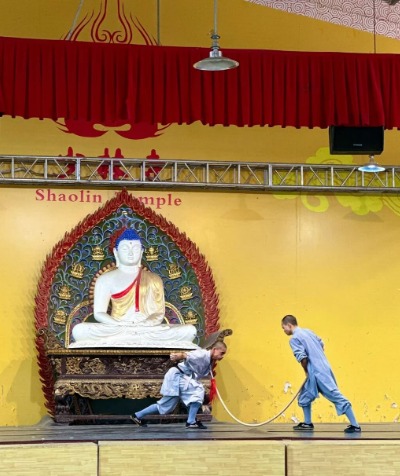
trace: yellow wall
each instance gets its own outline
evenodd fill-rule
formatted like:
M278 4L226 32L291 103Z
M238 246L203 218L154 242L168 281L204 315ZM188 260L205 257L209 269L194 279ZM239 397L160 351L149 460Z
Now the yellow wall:
M229 354L218 368L218 384L227 404L238 417L248 421L268 419L279 411L303 381L303 373L291 354L287 339L280 327L280 318L287 313L298 315L301 325L312 328L325 339L327 352L342 390L350 398L361 421L395 421L399 414L400 384L391 371L395 368L397 336L396 314L399 302L397 247L399 198L332 196L323 197L261 194L193 192L133 192L134 196L164 196L169 193L182 200L182 205L158 210L198 245L213 270L220 298L221 325L235 330L229 341ZM45 414L36 361L33 312L36 286L43 261L56 242L80 220L97 209L97 203L70 203L37 200L36 188L2 187L0 191L0 243L3 253L0 287L3 296L0 368L0 425L23 425L37 423ZM160 137L136 141L124 139L112 131L98 139L87 139L63 133L52 121L13 119L4 116L0 121L1 154L65 155L68 147L87 156L100 156L107 147L112 153L118 146L126 157L144 158L154 147L162 159L299 162L331 159L327 152L328 135L326 130L301 130L274 128L233 128L171 125ZM373 35L273 10L238 0L220 0L221 45L227 47L372 52ZM37 2L0 0L0 8L8 13L0 17L0 34L7 36L60 38L69 30L78 2L43 0ZM162 44L209 46L208 32L212 26L212 7L196 0L162 0ZM385 137L385 151L378 161L385 164L397 163L399 139L397 131L388 131ZM133 1L138 16L155 35L155 1ZM338 421L330 404L322 399L315 405L315 421ZM379 52L398 52L399 42L379 37L377 43ZM300 410L294 404L279 421L301 418ZM105 201L113 196L114 190L95 190ZM230 420L217 403L216 416L222 420ZM363 161L360 157L343 157L344 161L356 163ZM97 0L85 2L87 11L99 4Z

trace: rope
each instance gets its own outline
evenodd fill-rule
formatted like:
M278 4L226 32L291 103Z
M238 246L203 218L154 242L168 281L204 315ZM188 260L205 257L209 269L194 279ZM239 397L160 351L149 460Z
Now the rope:
M301 386L297 392L285 407L278 414L271 418L263 422L257 423L247 423L240 420L233 415L227 407L220 394L218 390L218 388L216 388L216 393L222 405L225 410L236 422L245 426L252 427L257 427L265 425L272 422L273 421L283 414L286 410L294 401L301 391L307 380L307 377L306 379Z

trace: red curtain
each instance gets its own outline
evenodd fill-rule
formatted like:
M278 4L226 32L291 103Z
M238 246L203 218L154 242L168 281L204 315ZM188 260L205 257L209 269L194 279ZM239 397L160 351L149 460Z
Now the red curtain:
M188 124L198 121L210 125L217 124L243 126L263 125L325 128L330 125L367 126L384 125L387 129L400 127L400 56L392 54L371 54L294 52L259 50L223 50L224 55L236 59L240 64L239 69L221 72L196 71L191 65L207 56L210 50L203 48L123 45L50 40L0 38L0 112L15 117L84 120L110 124L124 122L171 123Z

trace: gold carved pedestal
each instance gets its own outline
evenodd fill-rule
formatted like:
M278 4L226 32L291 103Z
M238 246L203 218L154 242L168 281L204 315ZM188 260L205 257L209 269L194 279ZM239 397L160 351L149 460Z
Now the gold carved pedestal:
M47 354L52 367L54 378L55 421L61 423L102 420L110 419L115 420L128 420L130 415L97 415L92 413L89 401L94 400L99 400L123 398L139 400L149 398L157 399L161 397L160 390L164 375L172 365L169 356L171 350L155 349L66 349L59 346L55 348L47 348ZM159 415L153 419L184 419L185 415L176 414L172 416L163 417ZM203 379L207 395L210 388L210 379ZM203 414L200 419L207 420L211 418L211 414Z

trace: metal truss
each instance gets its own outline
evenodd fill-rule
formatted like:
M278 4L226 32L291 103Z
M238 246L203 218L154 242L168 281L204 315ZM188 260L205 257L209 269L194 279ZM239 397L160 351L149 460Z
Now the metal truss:
M270 192L331 192L400 193L400 167L388 166L384 172L374 173L360 172L355 165L321 164L292 164L270 163L164 160L133 159L32 156L0 156L0 185L55 186L60 187L75 186L99 188L98 187L162 189L168 188L181 189Z

